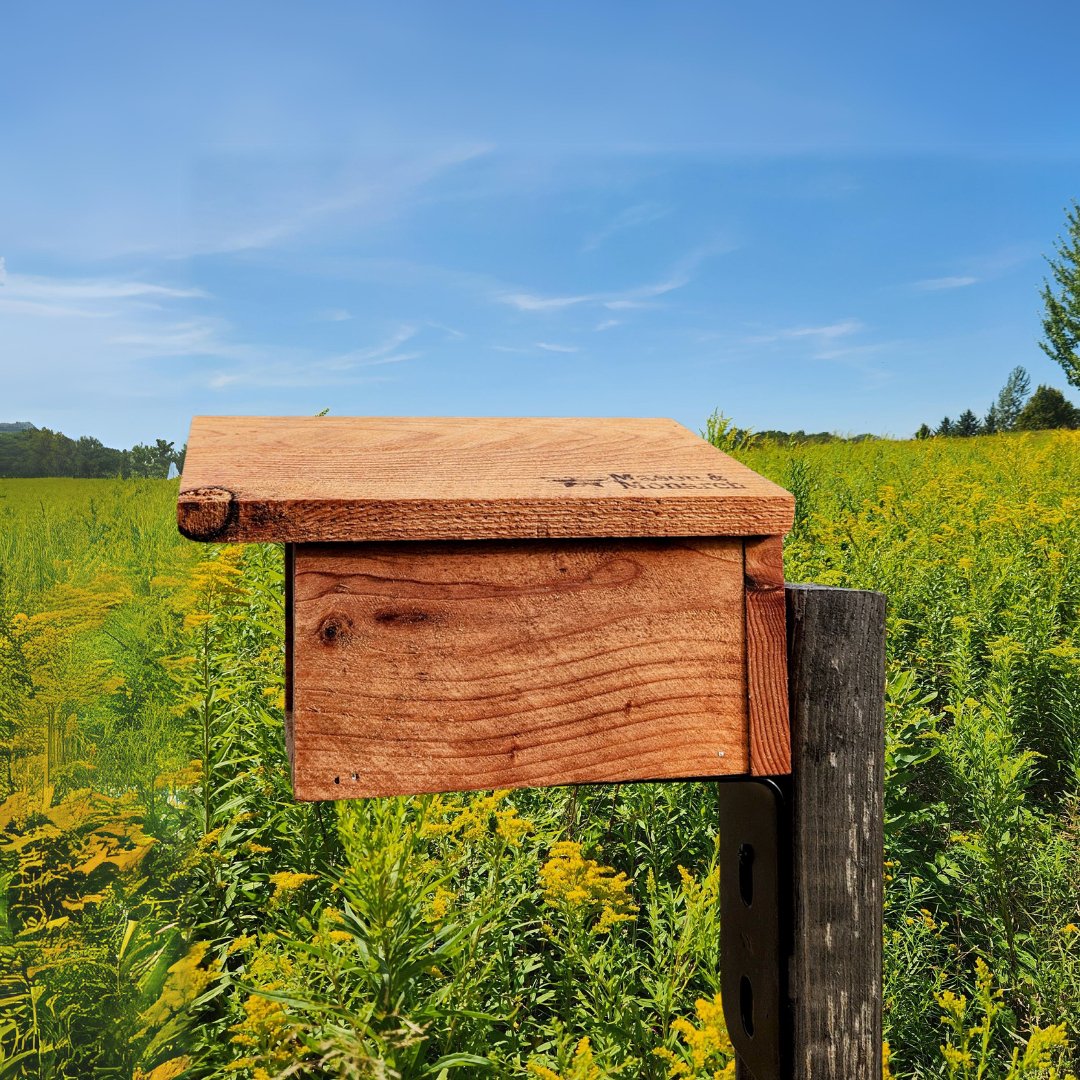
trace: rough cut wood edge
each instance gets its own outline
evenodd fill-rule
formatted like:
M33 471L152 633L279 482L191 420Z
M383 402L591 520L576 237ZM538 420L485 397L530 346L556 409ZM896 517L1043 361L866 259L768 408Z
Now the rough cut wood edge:
M792 732L794 959L790 982L794 1017L793 1079L799 1080L875 1080L882 1075L882 947L885 597L878 593L807 586L787 586L787 601Z
M773 776L788 774L791 770L791 739L788 695L787 640L782 541L781 536L747 538L744 544L745 609L750 762L752 775Z
M256 500L243 498L222 487L181 491L177 504L178 531L188 539L203 542L277 542L294 543L586 538L741 536L788 532L794 512L786 501L749 495L710 501L699 498L609 497L597 500L556 498L488 501L476 499L416 500Z

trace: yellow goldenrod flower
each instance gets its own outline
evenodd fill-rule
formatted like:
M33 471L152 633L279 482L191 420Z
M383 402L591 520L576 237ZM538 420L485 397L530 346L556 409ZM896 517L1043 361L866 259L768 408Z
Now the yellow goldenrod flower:
M283 871L270 875L269 880L275 887L271 899L276 899L301 887L306 883L317 879L317 875L297 872Z
M478 797L474 796L438 797L432 801L427 816L420 830L422 836L456 836L470 840L480 840L489 836L496 836L514 847L519 846L523 838L534 830L533 822L520 816L516 808L506 802L511 793L509 789L501 789Z
M525 1068L527 1072L543 1080L602 1080L603 1074L594 1060L589 1037L583 1037L576 1046L569 1069L563 1075L540 1063L530 1061Z
M229 945L227 949L227 955L233 955L238 952L247 950L256 944L256 938L251 935L243 935L234 939Z
M634 919L638 909L629 894L631 882L624 874L583 856L581 844L571 841L559 841L551 849L548 859L539 870L546 905L583 920L595 915L600 916L594 932L606 933L617 923Z
M679 1038L680 1042L676 1049L658 1048L652 1052L669 1063L668 1079L699 1074L708 1069L710 1076L734 1080L735 1072L734 1051L725 1022L720 993L711 999L700 998L695 1002L696 1024L684 1018L677 1018L671 1025L671 1029Z
M174 1080L184 1072L191 1063L191 1058L187 1056L173 1058L158 1065L148 1072L146 1072L139 1068L134 1069L132 1080Z
M430 898L426 915L427 922L437 923L444 920L456 895L452 891L439 884Z

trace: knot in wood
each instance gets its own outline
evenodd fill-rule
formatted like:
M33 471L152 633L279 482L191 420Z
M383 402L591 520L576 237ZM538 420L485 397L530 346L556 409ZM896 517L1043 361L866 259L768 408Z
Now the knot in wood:
M332 612L323 619L319 626L318 635L322 643L328 646L342 646L347 643L351 635L353 628L351 620L346 615L336 612Z

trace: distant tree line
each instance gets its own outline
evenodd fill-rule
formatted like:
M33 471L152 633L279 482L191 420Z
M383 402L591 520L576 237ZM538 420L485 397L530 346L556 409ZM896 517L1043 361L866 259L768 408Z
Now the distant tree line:
M791 432L771 429L753 433L755 437L761 440L774 443L796 445L829 443L838 441L843 442L856 442L878 440L880 436L866 433L849 436L841 435L834 432L826 432L808 433L802 430Z
M1026 431L1050 429L1072 429L1080 427L1080 410L1071 404L1059 390L1041 384L1034 393L1030 393L1030 378L1024 367L1016 366L983 418L968 408L955 420L947 416L934 428L924 422L916 433L917 440L938 436L965 437L1011 431Z
M75 439L46 428L38 428L26 422L0 424L0 477L11 478L55 477L96 478L124 478L133 477L166 478L172 465L181 470L186 446L176 450L173 442L158 438L153 445L139 443L130 449L117 449L106 446L99 440L88 435Z
M737 427L731 419L717 409L707 418L705 429L700 431L701 436L712 445L726 452L741 450L763 443L772 443L784 445L798 445L837 442L856 442L879 439L878 435L866 434L845 436L830 432L807 433L801 429L793 432L772 429L761 431Z

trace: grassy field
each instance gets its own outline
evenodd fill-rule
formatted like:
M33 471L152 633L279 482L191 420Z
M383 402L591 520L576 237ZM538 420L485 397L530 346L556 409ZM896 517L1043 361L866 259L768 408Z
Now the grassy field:
M282 556L275 546L206 548L181 541L174 527L175 481L0 481L0 1047L0 1076L140 1078L213 1077L534 1077L571 1079L734 1076L719 1008L715 785L642 785L301 805L292 802L282 743ZM883 590L890 597L887 750L886 1027L892 1076L1006 1079L1080 1072L1080 432L752 449L739 456L796 493L799 517L785 547L788 579Z

